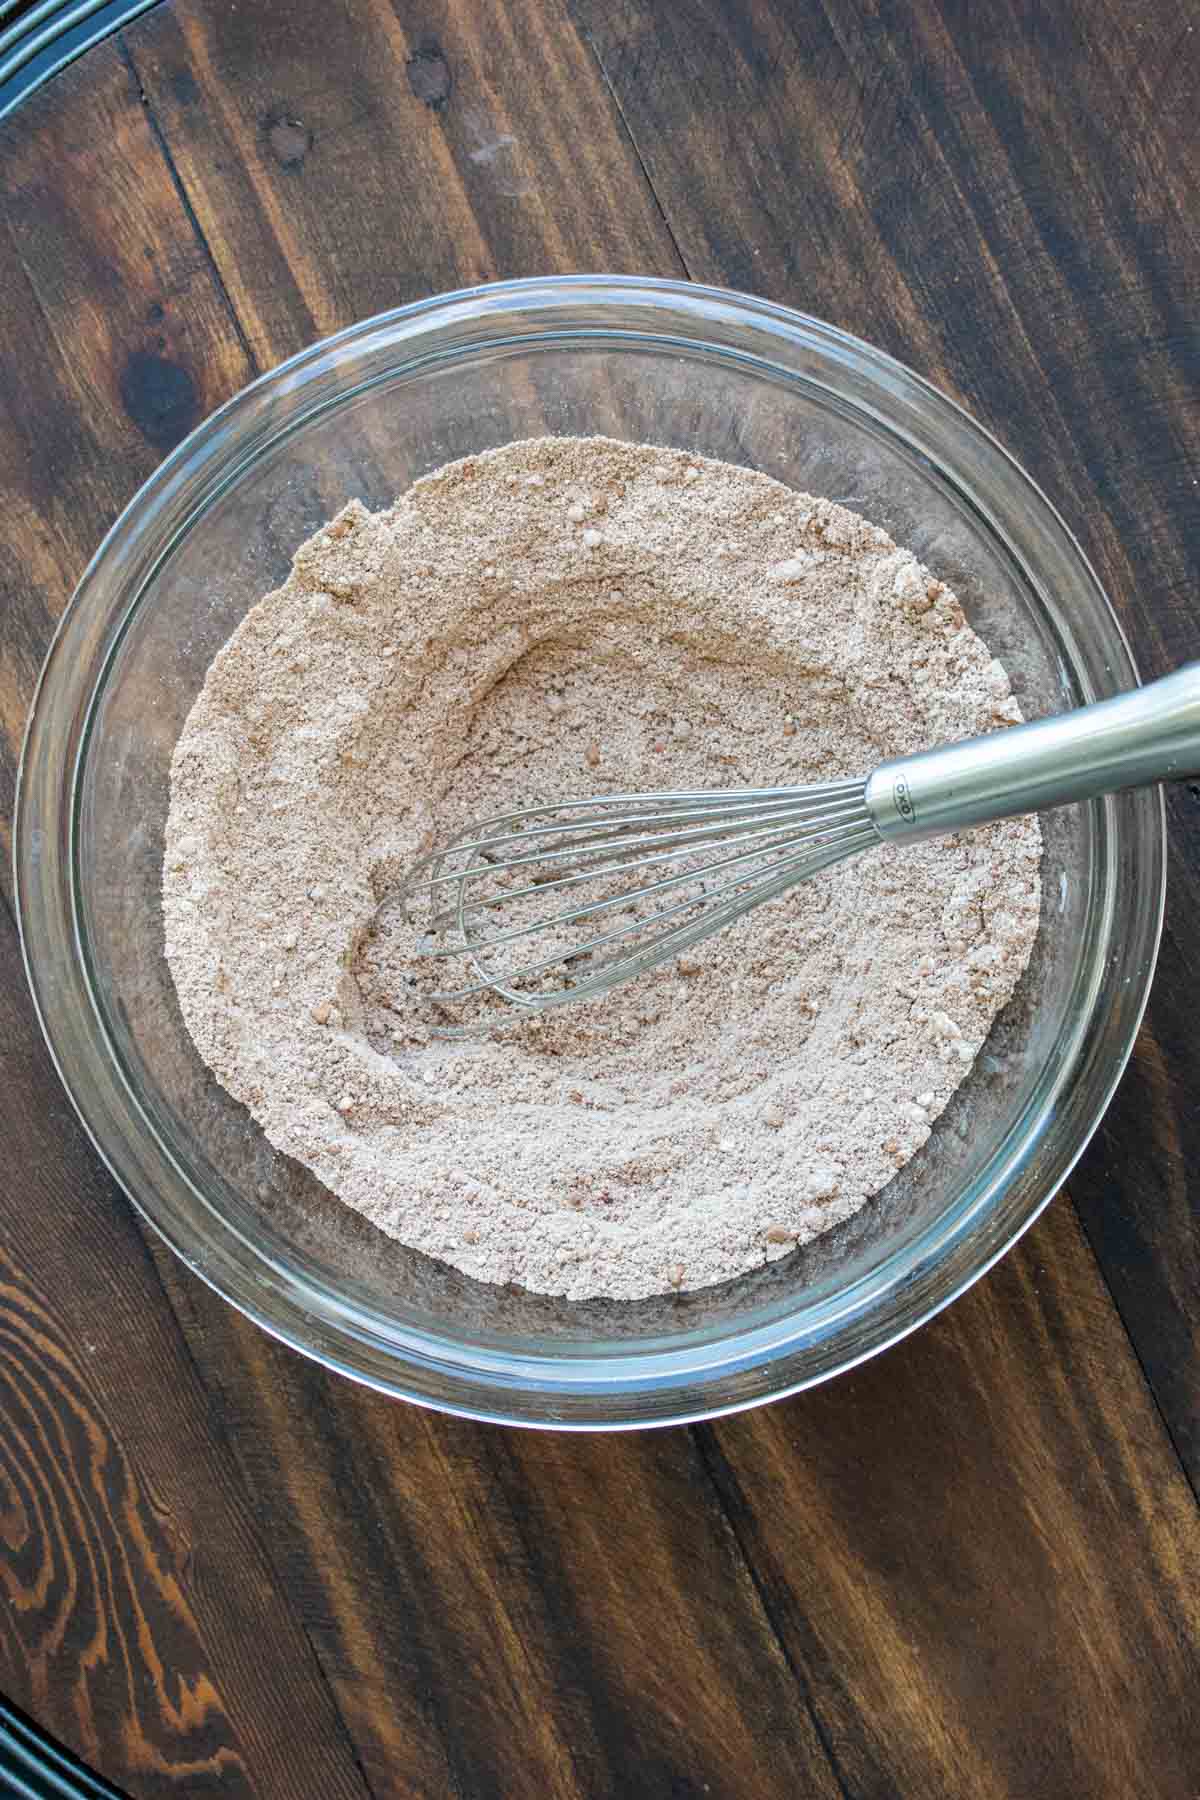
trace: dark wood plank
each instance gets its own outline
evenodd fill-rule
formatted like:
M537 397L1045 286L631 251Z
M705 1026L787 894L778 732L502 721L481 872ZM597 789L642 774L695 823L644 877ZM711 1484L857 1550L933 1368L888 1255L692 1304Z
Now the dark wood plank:
M846 1791L857 1796L1120 1796L1122 1800L1193 1800L1200 1763L1200 1713L1193 1702L1200 1676L1200 1534L1194 1502L1070 1206L1058 1205L983 1284L897 1350L798 1400L701 1429L711 1468L794 1666L800 1669Z
M0 1688L53 1734L132 1795L335 1796L361 1800L368 1790L302 1631L279 1585L208 1395L200 1384L129 1210L102 1170L68 1106L31 1014L10 914L0 899L0 1080L6 1123L0 1240Z
M512 1800L636 1794L655 1800L681 1795L838 1796L837 1781L689 1433L682 1431L595 1438L507 1432L397 1406L331 1379L193 1290L204 1317L194 1323L256 1501L270 1514L279 1566L336 1693L372 1785L381 1793L500 1795Z
M105 528L170 447L249 377L251 371L229 309L158 151L136 87L116 45L109 42L66 71L0 126L5 198L0 213L0 333L6 370L0 456L7 554L0 560L0 843L5 891L10 878L9 835L16 764L28 704L51 630Z
M268 366L315 338L370 314L445 289L503 276L599 268L678 274L678 263L593 59L554 1L478 8L465 0L433 0L417 9L378 0L354 0L342 7L216 7L187 1L143 18L123 34L155 117L255 352Z
M1200 654L1195 594L1200 590L1200 538L1193 525L1200 450L1200 356L1194 324L1200 274L1194 195L1200 176L1200 146L1193 115L1200 51L1193 7L1164 0L1134 10L1091 4L1010 9L1001 28L988 8L825 0L819 7L753 0L718 8L703 0L574 0L692 277L745 287L835 320L896 353L963 400L1022 460L1064 512L1107 583L1147 675ZM1070 1188L1192 1480L1200 1487L1200 1266L1194 1193L1200 1162L1200 1041L1195 1030L1194 946L1200 936L1200 783L1169 790L1172 849L1167 929L1146 1031L1119 1099Z

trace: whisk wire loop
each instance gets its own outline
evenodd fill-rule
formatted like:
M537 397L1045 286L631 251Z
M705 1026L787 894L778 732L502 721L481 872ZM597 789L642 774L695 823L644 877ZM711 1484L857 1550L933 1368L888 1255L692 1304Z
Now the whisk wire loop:
M402 898L409 915L427 909L421 953L431 966L461 960L473 979L429 993L430 1002L450 1008L490 991L530 1011L599 995L630 976L673 958L762 902L878 840L863 803L864 782L847 779L809 787L617 795L531 808L487 820L427 855L410 873ZM525 959L534 946L546 953Z

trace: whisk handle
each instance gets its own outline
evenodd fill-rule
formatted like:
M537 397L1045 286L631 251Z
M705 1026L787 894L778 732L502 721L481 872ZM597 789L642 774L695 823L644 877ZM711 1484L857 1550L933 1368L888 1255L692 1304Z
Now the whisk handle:
M943 835L999 819L1037 811L1167 779L1183 778L1200 773L1200 663L1191 663L1143 688L1060 715L880 764L866 783L866 807L882 839L903 843Z

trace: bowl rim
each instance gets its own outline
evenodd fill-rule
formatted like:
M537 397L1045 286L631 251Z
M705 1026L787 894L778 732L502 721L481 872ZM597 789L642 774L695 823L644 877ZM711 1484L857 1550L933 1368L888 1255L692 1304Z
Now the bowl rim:
M375 315L308 346L237 392L176 446L123 508L89 562L55 630L34 692L19 765L14 812L13 861L17 921L25 970L40 1026L59 1077L100 1158L141 1216L208 1285L279 1341L369 1387L459 1416L533 1427L604 1430L693 1422L783 1397L856 1366L926 1324L991 1268L1032 1224L1069 1175L1100 1121L1128 1061L1148 999L1161 934L1165 891L1165 808L1160 790L1140 796L1157 810L1137 972L1139 985L1086 1110L1039 1192L989 1250L940 1292L825 1366L789 1376L786 1358L802 1353L798 1338L778 1329L734 1331L692 1356L628 1353L599 1370L589 1357L499 1358L495 1369L439 1358L437 1340L419 1332L391 1339L385 1370L361 1361L370 1323L342 1301L331 1320L290 1301L282 1318L185 1241L138 1182L127 1142L112 1145L71 1076L78 1059L40 957L39 923L50 880L32 813L33 768L47 762L45 700L55 672L78 634L92 587L128 537L146 534L194 467L221 463L221 444L242 415L268 395L291 394L349 350L359 355L373 342L412 342L449 321L494 326L517 306L561 313L590 299L600 306L653 305L668 315L761 328L793 346L805 343L865 370L870 380L905 395L967 433L975 451L1017 483L1092 593L1124 666L1119 686L1138 679L1125 633L1087 557L1054 506L995 436L921 375L839 327L755 296L670 279L584 274L512 280L456 290ZM96 1042L121 1074L90 980L73 876L78 774L89 736L85 729L69 770L70 975L87 989ZM948 1239L959 1245L1022 1165L1010 1155L1010 1166L978 1189L971 1206L922 1239L927 1270L944 1260ZM129 1124L150 1133L177 1177L190 1181L152 1126L130 1082L121 1080ZM152 571L104 628L111 646L148 589ZM595 318L580 336L652 342L656 333L630 334ZM1032 1156L1045 1123L1025 1137L1020 1157ZM226 481L266 445L253 443ZM1063 1067L1055 1096L1064 1088L1078 1058ZM89 719L104 674L85 697ZM938 464L939 475L958 489L954 470ZM715 347L700 338L689 340L697 352ZM874 1298L895 1298L896 1281ZM737 1353L718 1358L716 1349L737 1345ZM297 429L315 414L310 411L287 428ZM1077 1040L1096 1013L1077 1024ZM191 512L170 541L188 528Z

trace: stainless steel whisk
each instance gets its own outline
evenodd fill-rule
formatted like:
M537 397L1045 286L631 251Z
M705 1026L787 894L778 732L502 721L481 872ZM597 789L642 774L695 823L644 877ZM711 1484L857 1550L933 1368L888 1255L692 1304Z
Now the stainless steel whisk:
M410 872L400 898L419 929L421 957L437 967L466 963L469 980L437 985L427 998L449 1008L490 991L533 1011L600 995L619 983L685 951L755 908L832 865L881 843L906 844L1148 783L1200 774L1200 662L1140 689L1075 711L886 762L865 778L794 787L616 795L527 808L486 820L427 856Z

